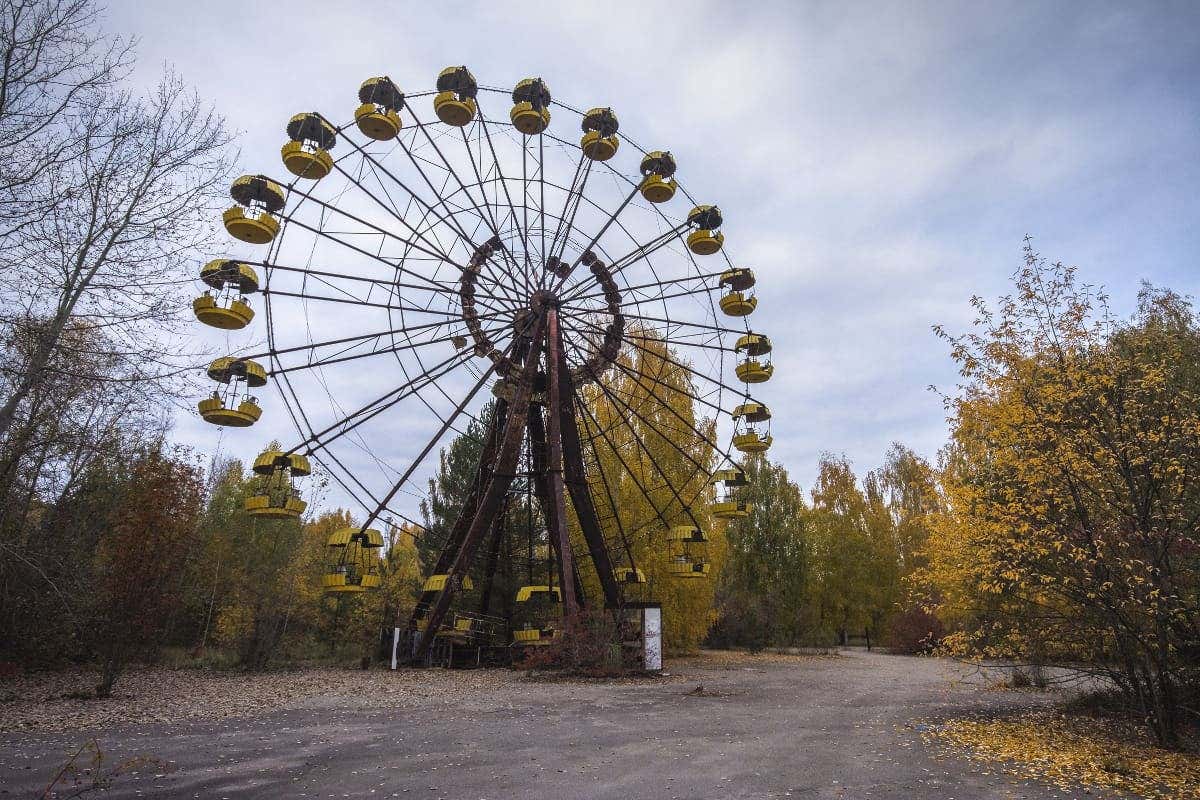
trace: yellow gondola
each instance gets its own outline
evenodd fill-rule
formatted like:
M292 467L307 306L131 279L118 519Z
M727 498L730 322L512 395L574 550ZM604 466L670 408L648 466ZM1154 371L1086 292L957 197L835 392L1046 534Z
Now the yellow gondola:
M697 527L693 525L681 525L673 526L668 532L667 538L669 542L683 543L687 544L694 543L706 543L709 541L707 535Z
M519 646L542 646L547 645L559 638L561 634L559 630L551 628L540 628L528 626L513 631L513 644Z
M618 150L619 140L616 134L619 128L619 122L611 108L593 108L584 114L582 126L584 132L580 145L584 155L593 161L606 161L612 158Z
M361 84L358 93L359 105L355 112L355 121L360 131L371 139L382 141L394 139L399 133L402 127L402 120L399 114L405 103L404 93L386 76L371 77Z
M248 514L258 517L278 519L297 518L307 509L307 503L300 496L294 485L294 478L310 475L311 471L310 461L304 455L273 450L266 450L253 461L252 471L261 478L255 494L247 497L244 506Z
M677 184L673 177L677 167L672 155L665 151L652 151L643 158L640 165L640 170L643 178L639 186L639 190L644 198L650 203L663 203L669 201L674 195L677 189Z
M542 78L528 78L519 82L512 92L513 106L510 112L510 120L516 129L527 136L540 134L548 127L551 117L548 107L551 101L551 93Z
M263 176L243 175L232 183L230 193L237 204L226 210L223 215L223 223L229 234L238 239L253 244L264 244L273 240L279 231L279 223L275 216L285 206L285 193L280 185Z
M722 519L728 519L744 517L748 515L750 511L750 505L746 500L722 500L714 503L710 506L710 510L713 516Z
M435 574L426 579L423 586L423 592L429 592L442 591L446 586L450 576L447 574ZM461 589L464 591L471 591L474 587L473 582L470 576L464 575L462 579L462 584Z
M755 359L746 359L738 364L735 370L737 377L742 381L749 384L754 384L766 382L773 376L773 365L768 363L765 364Z
M439 119L446 124L457 127L463 127L470 123L477 112L476 96L478 91L477 82L466 66L452 66L442 70L437 79L436 86L438 93L434 99L434 109Z
M269 494L256 494L246 498L244 506L248 514L259 517L283 519L290 518L297 518L303 514L307 507L307 502L298 497L287 497L280 500Z
M687 236L687 246L695 255L710 255L719 251L723 245L724 239L724 234L716 229L724 222L718 207L711 205L698 205L692 209L687 218L688 225L698 228Z
M769 354L773 348L768 337L751 332L740 337L735 344L735 351L746 354L747 358L737 365L735 371L739 379L746 383L754 384L768 381L773 376L773 365L767 362L760 361L758 357Z
M336 145L336 129L317 113L311 112L296 114L290 119L286 127L289 140L281 149L281 157L287 170L298 177L314 180L323 178L333 170L333 159L328 151Z
M379 549L383 544L382 534L377 530L351 526L333 531L327 539L326 546L329 556L329 562L323 580L323 588L328 593L359 593L379 586L381 582L379 562Z
M516 595L516 602L521 603L530 601L536 599L547 599L553 602L561 602L561 592L559 587L553 587L546 585L528 585L520 587Z
M744 471L739 467L734 467L716 471L712 477L713 484L721 483L729 487L738 487L748 485L748 480Z
M766 452L770 447L773 440L771 435L767 434L762 434L752 430L745 433L735 435L733 438L733 445L739 452L751 454Z
M252 470L255 474L266 475L271 475L278 469L286 469L292 477L302 477L311 474L311 465L306 456L294 453L287 454L277 450L266 450L253 461Z
M469 617L459 616L453 622L451 626L437 631L435 635L444 639L449 639L459 643L465 643L470 641L474 636L478 627L478 621Z
M254 398L250 397L235 404L227 404L217 391L211 396L198 402L198 412L203 420L212 424L230 427L249 427L261 418L262 410Z
M211 396L200 401L197 407L201 418L212 424L234 427L247 427L254 424L261 416L261 410L254 397L249 395L248 388L258 388L266 384L267 376L263 367L255 361L226 356L212 361L206 371L209 378L228 387L224 391L216 389Z
M245 381L249 387L258 388L264 386L267 381L266 371L259 363L250 359L242 359L230 356L224 356L216 359L210 363L206 371L207 376L211 379L223 383L228 383L239 380Z
M215 297L209 289L193 301L193 312L200 322L220 329L231 330L244 328L254 318L254 310L243 297L257 291L259 286L257 273L248 265L225 259L217 259L207 263L201 270L200 277L203 282L217 292Z
M762 423L769 423L771 416L769 408L761 403L747 398L746 402L737 406L732 413L734 420L744 423L735 433L733 440L734 447L744 453L760 453L768 450L772 442L768 427L766 432L761 432L754 427ZM770 343L758 344L758 348L765 347L769 353Z
M757 423L769 421L771 417L771 412L767 406L756 401L748 400L748 401L735 407L732 414L733 419L743 419L750 423Z
M706 556L709 538L705 532L695 525L677 525L670 528L667 533L668 549L671 559L668 564L669 571L676 577L704 577L708 572Z
M711 513L716 517L722 519L730 519L748 516L751 507L749 503L739 497L738 489L748 484L744 471L739 468L730 468L716 471L713 476L712 482L717 488L717 500L709 506Z
M719 286L726 287L734 291L746 291L754 287L756 280L752 270L748 268L732 268L723 272L719 279Z

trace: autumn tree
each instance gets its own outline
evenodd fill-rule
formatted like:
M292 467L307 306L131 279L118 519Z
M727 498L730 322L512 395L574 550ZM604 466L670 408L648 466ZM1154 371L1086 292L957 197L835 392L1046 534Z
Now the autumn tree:
M707 509L713 497L708 481L715 462L713 421L697 417L693 397L697 394L685 361L655 332L638 328L629 333L641 345L623 353L603 383L585 387L577 413L583 437L591 442L586 454L591 491L603 531L618 565L631 560L647 575L649 593L663 605L664 646L683 652L697 648L713 622L715 581L725 561L725 539L721 525L715 525ZM706 550L712 569L707 579L681 579L670 572L672 553L666 534L670 526L694 523L710 537ZM595 572L585 565L580 573L598 595ZM572 523L577 552L587 552L576 523Z
M1110 679L1148 720L1161 743L1176 744L1183 721L1195 721L1200 673L1200 548L1197 537L1200 520L1200 451L1200 322L1189 303L1171 292L1144 287L1135 317L1123 322L1110 313L1105 296L1079 284L1074 269L1044 262L1027 244L1013 292L994 310L976 299L977 329L961 336L945 334L963 377L957 392L946 399L953 431L941 475L948 507L930 536L925 584L938 594L938 612L960 628L950 643L959 652L1074 665L1087 664Z
M939 620L929 612L919 589L911 577L926 564L925 550L931 527L942 507L935 470L929 462L901 443L895 442L888 451L883 465L867 474L863 482L873 540L885 550L879 555L885 568L876 577L886 585L879 587L881 600L892 605L877 604L874 610L874 629L882 631L889 651L909 653L927 652L938 644L944 630Z
M898 569L894 533L889 514L878 495L868 497L859 487L852 466L845 458L824 454L819 462L817 479L811 493L810 523L813 541L813 601L822 627L844 644L851 633L862 632L869 638L880 631L887 616L894 609L898 591Z
M162 642L170 618L182 595L178 575L197 538L199 517L203 504L203 484L199 469L181 453L152 449L139 454L130 464L107 463L109 470L121 470L119 492L109 505L108 532L99 542L96 550L89 618L85 639L100 662L102 672L96 695L107 697L118 677L131 660L151 654Z
M815 625L810 602L812 555L808 531L809 515L801 490L789 477L784 467L758 455L748 457L743 464L748 485L738 491L751 507L748 516L728 522L725 529L728 550L726 562L719 579L716 598L718 616L711 638L718 645L738 645L759 648L765 646L792 646L811 639Z

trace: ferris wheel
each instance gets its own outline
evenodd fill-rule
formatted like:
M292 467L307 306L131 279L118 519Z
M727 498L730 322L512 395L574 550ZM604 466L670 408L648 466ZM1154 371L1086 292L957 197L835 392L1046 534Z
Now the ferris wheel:
M647 579L619 539L653 529L679 578L704 578L708 520L745 516L743 456L770 448L770 411L750 390L772 377L771 340L748 324L758 303L753 270L732 261L726 253L722 211L693 199L678 181L679 166L668 150L645 150L624 133L612 108L579 110L555 98L542 78L526 78L509 89L481 86L465 66L440 72L433 91L405 92L389 77L371 77L358 88L357 107L345 122L309 111L287 120L281 170L237 178L222 222L240 250L207 263L198 275L207 288L193 303L198 321L226 331L260 328L266 349L219 357L206 370L217 389L197 407L202 419L220 426L250 427L266 413L287 415L297 438L259 456L252 467L262 483L246 508L255 517L290 519L305 513L297 482L317 464L362 510L364 523L330 535L327 591L352 593L378 586L379 521L400 519L422 530L412 513L430 456L479 415L485 433L475 480L457 525L442 534L440 558L412 617L420 656L438 633L455 594L471 589L470 569L480 551L497 549L507 501L517 492L537 497L548 563L540 582L531 569L517 601L548 595L569 613L586 601L575 561L591 559L607 606ZM630 463L663 459L636 436L616 442L616 427L633 423L671 442L683 436L704 444L710 459L679 450L652 480ZM651 414L624 389L633 382L656 394L682 391L690 409ZM649 501L644 519L625 518L613 488L626 470ZM574 554L567 530L568 501L587 546ZM271 384L279 401L261 403L251 391ZM534 627L513 634L529 644L550 634ZM468 634L470 621L452 627Z

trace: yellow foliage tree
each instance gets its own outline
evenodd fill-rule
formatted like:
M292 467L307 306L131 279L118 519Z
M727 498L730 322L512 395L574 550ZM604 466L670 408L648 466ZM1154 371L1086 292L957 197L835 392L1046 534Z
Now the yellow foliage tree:
M588 385L582 389L581 407L577 409L591 489L600 522L617 566L635 564L647 577L646 593L663 605L664 646L673 652L696 650L715 619L713 600L715 583L726 554L722 526L715 524L708 511L712 496L709 480L714 464L713 421L697 418L692 398L696 393L684 360L651 330L635 329L626 334L639 345L625 350L602 385ZM681 578L671 573L670 564L675 553L666 538L669 527L694 524L709 537L703 556L711 565L707 578ZM599 596L598 579L593 569L584 567L581 576L591 596ZM587 552L575 520L571 520L575 552Z
M947 399L953 437L944 454L941 477L946 509L935 524L926 549L928 566L917 574L943 616L960 628L949 644L960 652L1091 666L1113 680L1151 722L1159 741L1174 745L1183 719L1198 716L1193 698L1200 696L1200 623L1196 605L1200 584L1200 408L1200 327L1190 305L1174 294L1144 288L1132 323L1115 321L1101 297L1076 284L1074 270L1044 263L1027 245L1024 267L1016 275L1017 292L993 312L977 299L978 331L949 339L964 380L956 396Z

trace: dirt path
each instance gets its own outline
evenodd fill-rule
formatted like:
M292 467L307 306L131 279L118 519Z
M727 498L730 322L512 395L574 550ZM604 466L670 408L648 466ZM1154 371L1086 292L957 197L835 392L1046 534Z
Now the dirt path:
M929 798L963 800L1096 798L1104 795L1066 792L1004 776L955 757L941 758L921 742L920 723L970 711L1021 709L1062 699L1053 695L984 690L978 677L953 663L856 652L837 657L712 656L669 665L673 678L620 684L532 682L512 673L404 673L352 673L362 690L292 697L282 707L242 717L111 726L92 731L50 732L9 731L0 735L0 797L35 797L73 749L95 736L110 764L140 754L160 761L117 779L103 797L294 798L336 797L461 798L472 800L537 796L551 798L834 798L846 800Z

